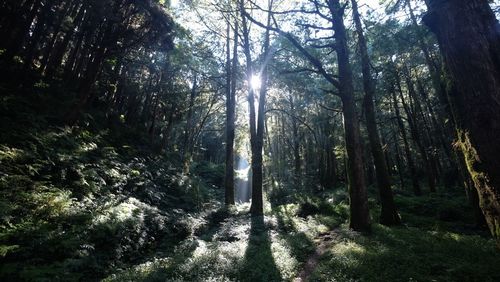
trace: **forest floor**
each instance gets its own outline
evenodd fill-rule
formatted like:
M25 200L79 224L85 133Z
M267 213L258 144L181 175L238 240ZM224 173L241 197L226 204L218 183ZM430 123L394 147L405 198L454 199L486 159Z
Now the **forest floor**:
M346 193L343 186L321 192L313 192L305 186L291 188L286 183L268 193L269 198L264 217L250 217L248 204L239 205L229 210L222 208L224 170L222 166L204 162L193 164L191 174L185 176L175 155L157 154L138 142L137 133L128 128L78 127L57 126L46 104L57 105L58 101L39 100L44 95L35 95L33 103L28 103L22 95L0 97L0 243L0 281L291 281L295 279L321 281L500 281L500 255L486 230L475 228L464 193L458 187L418 197L397 189L395 197L404 225L390 228L374 223L372 233L366 236L347 229L348 209ZM374 187L370 187L370 206L373 219L377 219L379 208Z
M207 216L207 225L176 248L174 255L147 261L107 277L106 281L162 281L166 280L187 281L498 281L500 275L497 271L500 259L493 242L483 231L476 230L473 226L449 220L437 223L432 216L418 215L401 227L390 228L375 223L372 235L367 236L349 230L345 222L346 204L339 204L328 207L316 198L311 206L302 204L289 204L277 206L263 217L252 218L248 214L248 205L243 205L232 211L219 212L217 217ZM398 197L398 201L405 211L418 208L412 205L441 200L451 195L434 195L416 200L412 197ZM430 208L430 204L424 204L423 208ZM456 203L452 201L447 204L451 206ZM329 194L331 200L335 195Z

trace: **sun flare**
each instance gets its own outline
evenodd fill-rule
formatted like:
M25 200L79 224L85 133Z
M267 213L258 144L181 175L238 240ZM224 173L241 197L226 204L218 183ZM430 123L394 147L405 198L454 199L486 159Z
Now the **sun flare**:
M261 79L259 75L252 75L250 82L250 86L251 86L253 90L257 90L260 89L261 83Z

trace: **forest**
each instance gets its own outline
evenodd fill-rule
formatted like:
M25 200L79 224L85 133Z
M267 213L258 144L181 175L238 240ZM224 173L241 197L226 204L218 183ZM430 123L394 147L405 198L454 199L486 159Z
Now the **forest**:
M500 22L500 0L16 0L0 0L0 281L454 281L500 281Z

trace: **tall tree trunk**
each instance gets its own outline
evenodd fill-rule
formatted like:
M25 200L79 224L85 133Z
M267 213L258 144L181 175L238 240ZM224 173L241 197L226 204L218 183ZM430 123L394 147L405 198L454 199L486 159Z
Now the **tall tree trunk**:
M356 0L352 0L353 16L358 37L358 45L361 57L364 90L365 94L363 103L370 146L375 166L377 183L379 191L381 207L380 223L384 225L400 225L400 219L394 201L391 185L390 175L387 167L387 163L385 157L380 140L377 126L374 103L373 101L375 93L375 84L372 78L371 69L371 64L367 49L366 40L364 36L360 17Z
M55 5L55 9L57 10L55 18L50 23L49 27L53 28L52 29L52 33L47 40L46 44L42 51L39 70L43 73L45 73L49 59L59 39L61 30L63 29L63 24L64 20L70 17L73 6L72 1L68 1L61 4Z
M445 63L451 77L452 83L455 87L454 91L449 93L456 123L459 144L478 193L481 206L491 232L500 247L500 147L497 140L500 135L500 34L498 30L498 23L491 9L487 0L427 0L428 12L424 18L425 24L436 34Z
M347 159L347 173L349 186L350 206L350 228L357 231L367 232L371 231L371 227L369 213L365 177L363 158L363 145L361 141L361 136L357 111L355 102L352 71L349 59L349 53L347 41L347 34L343 18L345 9L338 0L329 0L328 5L332 16L335 41L335 47L338 61L339 79L339 93L342 101Z
M250 138L252 158L252 201L250 210L253 216L259 216L263 214L263 158L262 154L263 144L265 106L267 87L267 66L263 65L260 75L261 79L261 88L259 92L258 109L256 115L254 90L250 86L248 95L249 107ZM253 70L250 46L249 29L247 21L247 15L245 8L244 1L241 0L239 4L242 17L243 41L244 52L246 59L246 73L247 81L251 81ZM264 41L264 52L263 56L265 59L263 63L266 65L270 55L269 50L270 30L267 28ZM271 26L271 14L268 14L267 27ZM273 0L269 0L269 8L271 8Z
M418 178L416 173L415 164L412 157L407 136L406 131L401 115L397 100L396 92L392 85L390 91L392 95L393 105L395 111L397 123L400 130L401 135L403 139L404 150L407 161L410 174L412 181L412 186L414 194L417 196L421 195L421 190Z
M428 183L430 192L436 192L437 169L433 157L429 152L424 139L426 130L419 126L418 114L422 114L420 103L415 91L415 89L408 70L406 68L403 72L408 91L408 99L411 103L411 107L407 104L402 92L401 88L399 88L400 95L403 106L407 115L411 133L414 141L416 143L422 157L427 174ZM426 123L423 119L422 123Z
M188 110L186 120L186 124L184 130L184 141L182 149L183 171L186 174L188 174L190 170L191 159L192 157L191 153L192 149L190 148L194 145L193 142L193 112L194 102L196 94L197 84L197 79L196 74L193 79L192 86L189 98Z
M400 154L399 139L397 136L396 130L392 128L393 126L391 125L391 129L393 136L395 153L396 165L398 173L398 175L400 179L400 185L401 185L400 189L405 189L405 184L403 172L403 168L401 156Z
M2 38L6 38L2 45L6 49L2 56L8 62L10 62L14 55L18 55L22 49L24 41L29 35L29 31L33 22L39 13L39 10L42 5L42 0L30 0L32 1L27 1L21 6L14 8L14 7L4 15L6 19L5 26L2 26Z
M291 120L292 125L293 143L294 168L294 175L296 179L296 184L300 180L301 168L300 148L299 135L298 127L297 123L297 119L295 115L295 105L293 95L294 94L290 93L289 102L290 102Z
M433 87L440 100L443 101L444 106L447 106L448 103L444 102L446 100L446 93L445 88L440 78L440 67L436 63L431 56L430 48L429 47L425 40L424 35L419 27L417 18L415 15L414 10L411 4L411 0L405 0L407 8L409 13L410 19L413 25L417 30L416 34L417 36L417 41L419 46L422 51L428 69L431 77Z
M81 4L75 17L73 20L73 24L66 30L65 34L61 42L57 44L53 53L50 57L48 62L46 71L45 73L47 78L52 78L57 68L61 65L64 55L68 48L69 43L73 38L77 27L81 27L83 18L85 14L86 7L85 3Z
M83 110L91 99L91 93L92 87L96 81L99 75L101 68L103 62L106 56L107 48L103 46L100 46L97 51L93 59L89 64L85 73L85 76L81 82L78 93L78 101L75 105L66 115L66 119L69 124L75 124Z
M46 26L50 17L50 12L54 4L54 0L48 0L40 9L40 11L37 16L36 23L34 30L30 39L26 45L26 53L24 57L25 62L25 66L28 70L36 58L38 58L39 51L37 48L42 42L41 38L44 34L45 30L47 26Z
M265 118L265 108L267 89L268 70L267 65L272 55L270 52L270 30L266 29L264 41L264 47L263 58L260 76L261 78L261 87L259 93L259 100L257 122L257 130L255 135L255 139L253 143L252 162L252 200L251 211L252 215L263 215L263 158L262 154L263 146L264 122ZM268 0L268 9L272 11L273 0ZM267 26L271 26L271 13L268 13Z
M356 109L356 104L354 94L353 77L349 59L349 53L347 43L347 34L343 19L345 9L345 5L341 5L339 0L327 0L326 5L330 11L332 28L334 31L335 42L334 49L337 55L338 67L338 79L327 72L321 61L313 55L291 34L283 31L278 28L267 27L253 19L246 12L242 12L253 22L268 30L271 29L286 37L291 43L295 47L299 50L322 76L338 90L338 95L342 101L347 159L347 173L349 181L350 211L350 228L359 231L370 231L371 227L368 206L363 159L363 150L359 125L359 119ZM244 3L240 0L242 7ZM252 121L250 125L252 128Z
M234 35L233 58L231 64L231 55L230 46L231 42L230 37L230 25L228 21L226 48L226 70L227 68L226 79L226 142L225 175L225 205L234 205L234 188L235 190L234 181L234 147L235 129L236 83L236 78L238 59L237 55L238 41L239 34L238 33L238 20L235 20Z
M420 136L420 132L416 124L414 111L412 111L410 106L405 99L402 88L398 71L395 72L397 86L399 94L408 122L410 133L418 149L423 161L424 167L426 171L429 188L431 193L436 191L435 182L435 175L433 170L426 150L423 144ZM412 84L407 84L410 93L409 98L411 99L412 88Z
M337 161L335 153L335 135L333 131L334 127L334 123L333 125L328 122L326 126L327 126L327 143L325 149L327 153L327 162L326 183L328 186L334 188L337 183L338 178L337 173Z

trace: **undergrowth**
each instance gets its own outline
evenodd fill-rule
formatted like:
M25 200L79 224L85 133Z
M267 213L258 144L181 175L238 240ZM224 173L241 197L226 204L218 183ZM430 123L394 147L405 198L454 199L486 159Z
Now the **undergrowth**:
M159 252L173 253L177 243L189 237L199 222L197 215L204 210L213 209L215 200L221 196L220 179L205 181L197 176L197 168L192 175L183 175L177 158L151 151L136 138L132 129L119 127L110 129L105 125L57 126L58 113L40 112L44 108L36 104L51 103L52 97L38 97L44 93L35 91L22 99L16 96L3 96L0 104L1 116L0 131L5 133L0 136L0 281L72 281L100 279L119 269L138 263ZM217 166L204 169L217 171Z

